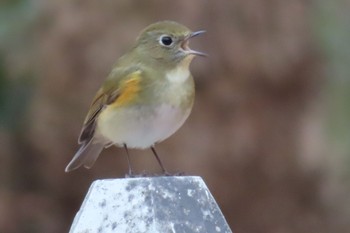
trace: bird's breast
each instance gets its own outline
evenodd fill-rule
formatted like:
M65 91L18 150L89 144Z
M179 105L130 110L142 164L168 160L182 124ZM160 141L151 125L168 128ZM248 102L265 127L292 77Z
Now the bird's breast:
M118 145L126 144L131 148L147 148L158 142L167 138L178 130L189 116L191 108L184 109L166 104L155 106L136 106L124 108L106 108L101 114L98 119L97 126L97 133L104 138Z

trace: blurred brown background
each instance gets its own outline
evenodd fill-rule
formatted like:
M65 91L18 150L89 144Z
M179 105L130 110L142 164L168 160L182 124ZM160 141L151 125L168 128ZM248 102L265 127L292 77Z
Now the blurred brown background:
M78 147L76 141L91 100L117 58L129 48L141 29L156 21L170 19L184 24L194 30L206 29L208 34L192 41L192 47L211 54L208 59L196 59L192 65L192 71L196 81L197 94L194 109L189 119L180 131L157 147L163 161L169 170L203 177L218 202L232 229L236 232L255 233L322 232L350 232L350 180L350 126L350 68L350 30L349 1L289 1L237 0L231 1L185 0L171 1L103 0L99 1L81 0L1 0L0 8L0 232L48 232L52 233L67 232L91 182L96 179L123 177L127 170L126 158L123 149L111 148L105 151L91 170L80 169L67 175L63 170ZM151 152L132 150L132 160L137 171L158 172L159 168Z

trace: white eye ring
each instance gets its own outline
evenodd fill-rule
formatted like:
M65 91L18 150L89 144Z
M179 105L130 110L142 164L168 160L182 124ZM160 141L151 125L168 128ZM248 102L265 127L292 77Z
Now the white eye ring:
M162 35L159 39L159 43L164 46L166 47L170 47L173 43L173 40L171 36L167 35Z

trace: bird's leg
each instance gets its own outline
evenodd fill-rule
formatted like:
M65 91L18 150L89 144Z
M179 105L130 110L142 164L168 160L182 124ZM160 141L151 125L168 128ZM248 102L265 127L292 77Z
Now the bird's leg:
M129 170L127 175L125 176L129 177L133 177L134 175L134 173L131 166L130 157L128 149L126 144L125 143L123 144L126 151L128 164Z
M164 175L168 176L170 175L165 168L162 163L158 155L157 154L156 150L155 150L154 146L151 146L151 149L158 162L162 169Z

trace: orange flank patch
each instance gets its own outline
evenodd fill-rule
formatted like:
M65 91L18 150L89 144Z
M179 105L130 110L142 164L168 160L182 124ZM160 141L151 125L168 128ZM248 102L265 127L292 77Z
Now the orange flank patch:
M120 106L125 105L135 100L140 89L140 82L141 80L140 75L141 71L136 71L130 75L131 77L123 82L120 87L120 94L112 105L116 107Z

